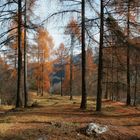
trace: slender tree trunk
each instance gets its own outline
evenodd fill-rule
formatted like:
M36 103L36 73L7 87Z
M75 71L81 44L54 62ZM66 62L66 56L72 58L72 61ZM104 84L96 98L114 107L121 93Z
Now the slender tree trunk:
M44 66L42 62L42 86L41 90L42 88L41 92L41 96L45 95L44 94Z
M136 98L137 92L137 86L138 76L138 72L137 59L137 53L136 55L136 59L135 62L136 60L135 70L136 74L135 72L135 80L134 93L134 101L133 105L136 106L136 100L137 96Z
M62 74L63 70L63 66L62 57L62 53L61 55L61 72L60 83L61 81L60 85L61 83L60 88L60 93L62 97L63 95L63 86L62 88L63 76Z
M62 70L61 72L61 76L60 81L61 81L60 85L61 83L60 88L60 92L61 96L63 96L63 92L62 85Z
M116 67L117 71L116 69L117 73L117 92L116 90L117 94L116 97L117 95L116 100L119 101L120 99L119 86L119 74L118 65L118 61L117 64L117 69Z
M26 15L27 17L26 12L26 5L27 7L26 3L27 5L26 0L25 1L25 6L24 21L24 107L27 107L28 98L27 94L28 96L27 85L27 43L26 28L27 20Z
M37 77L37 96L39 96L39 77Z
M97 96L96 107L96 111L101 111L102 105L102 83L103 69L103 64L102 60L103 52L102 53L103 45L103 40L104 26L104 11L103 0L101 0L100 5L101 5L100 12L100 40L99 53L99 57L98 72L98 76L97 91Z
M45 95L44 94L44 52L43 50L42 57L42 87L41 96Z
M22 26L21 28L22 20L22 4L21 0L18 0L18 72L17 87L17 93L16 104L16 108L20 107L21 106L20 101L20 95L21 81L21 77L22 63L22 54L21 47L22 45L21 38Z
M114 99L114 47L112 45L112 62L111 71L112 83L111 82L112 86L111 89L111 93L112 97L111 97L113 101Z
M39 95L40 91L40 77L38 73L39 73L40 69L40 54L39 56L40 52L39 47L38 45L38 67L37 80L37 95Z
M108 99L108 69L107 67L106 74L106 88L105 95L105 99Z
M15 57L14 55L15 59L14 57L15 61L14 66L16 70L17 68L17 48L15 48Z
M72 90L73 82L73 54L74 40L74 35L72 32L71 37L71 48L70 61L70 100L74 99L73 98Z
M127 97L126 104L129 105L131 104L130 87L130 54L129 50L130 52L129 47L129 42L127 45ZM130 27L130 15L129 17L130 11L130 1L128 0L128 4L127 19L127 38L129 41Z
M82 12L81 10L82 16L81 14L82 18L82 30L81 28L82 32L81 30L82 36L82 97L81 104L80 108L82 109L86 109L87 105L87 100L86 85L86 77L85 79L86 73L86 67L85 69L86 65L86 59L85 44L85 0L82 0L81 8Z

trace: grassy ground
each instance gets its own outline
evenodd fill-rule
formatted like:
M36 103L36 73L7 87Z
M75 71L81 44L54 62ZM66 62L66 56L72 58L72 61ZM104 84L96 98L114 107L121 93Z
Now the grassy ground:
M68 96L64 96L66 97L54 96L37 97L32 93L33 102L37 102L35 104L36 107L31 107L27 109L11 110L9 106L0 106L0 140L91 140L95 139L102 140L135 140L140 139L140 107L126 107L123 103L117 102L107 101L103 101L103 109L102 113L97 113L93 110L95 110L95 103L93 99L89 98L88 101L88 109L85 111L79 109L80 103L80 97L74 97L74 100L70 101ZM84 134L82 130L91 122L93 122L109 126L109 131L96 137L89 137Z

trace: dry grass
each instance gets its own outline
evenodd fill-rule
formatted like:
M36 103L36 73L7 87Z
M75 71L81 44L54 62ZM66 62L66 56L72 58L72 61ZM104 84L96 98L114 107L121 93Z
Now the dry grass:
M108 125L109 129L107 133L100 136L94 139L104 139L107 140L111 139L114 140L122 138L127 140L128 139L140 138L140 107L127 107L123 104L119 102L106 101L105 99L103 102L103 109L102 113L97 113L93 110L95 110L95 104L94 99L88 98L88 109L85 111L79 109L80 103L80 99L77 95L71 102L67 96L62 97L54 95L52 96L38 97L34 94L32 94L33 102L37 102L36 107L31 107L27 109L23 109L16 111L7 111L13 107L4 106L0 108L0 111L7 112L4 114L0 114L0 140L38 140L38 138L45 137L50 140L75 140L73 139L80 140L88 140L93 138L87 136L79 132L79 130L84 127L91 122L96 122L102 124Z

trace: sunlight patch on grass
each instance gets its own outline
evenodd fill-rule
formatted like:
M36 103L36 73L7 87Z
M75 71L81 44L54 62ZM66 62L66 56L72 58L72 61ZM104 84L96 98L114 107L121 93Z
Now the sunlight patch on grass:
M105 106L104 111L112 112L116 110L116 108L112 106Z
M0 112L1 110L5 111L9 110L13 108L14 108L14 106L2 105L0 105Z
M2 135L6 134L6 133L9 129L13 127L14 124L10 123L0 123L0 135Z
M11 118L9 117L3 117L5 118L0 118L0 123L10 123L11 122Z

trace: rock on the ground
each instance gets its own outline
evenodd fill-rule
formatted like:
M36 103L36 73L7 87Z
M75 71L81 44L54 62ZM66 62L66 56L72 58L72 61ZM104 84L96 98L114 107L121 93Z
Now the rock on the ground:
M89 135L97 134L101 134L107 131L108 131L108 127L107 126L103 126L99 124L93 123L91 123L87 125L86 130L86 134Z

